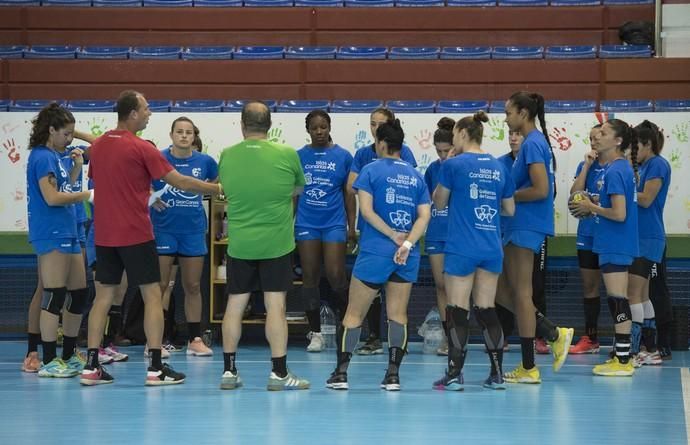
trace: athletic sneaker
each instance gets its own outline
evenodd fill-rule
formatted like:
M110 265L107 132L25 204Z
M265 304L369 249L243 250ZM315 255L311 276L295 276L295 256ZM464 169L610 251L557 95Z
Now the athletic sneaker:
M666 361L668 360L672 360L672 353L670 348L662 346L658 346L658 351L662 360Z
M381 388L387 391L400 391L400 382L399 375L390 373L387 372L382 381L380 385Z
M79 351L75 350L75 353L71 356L69 360L64 363L68 364L66 365L77 372L77 374L81 373L81 372L86 364L86 358Z
M618 359L618 357L615 357L602 364L596 365L593 369L593 374L601 376L632 376L634 373L634 369L633 365L632 360L629 360L627 364L621 364Z
M307 335L307 338L311 341L307 347L307 352L322 352L325 348L325 341L322 332L314 332L310 331Z
M125 337L121 335L116 335L114 339L113 344L118 347L128 347L132 345L132 343L130 339Z
M492 375L488 376L484 382L482 387L495 390L505 390L506 388L505 381L502 375L499 373Z
M98 367L94 369L90 369L84 368L81 373L80 384L87 386L93 386L103 384L108 384L113 383L113 377L106 372L102 366L98 366Z
M464 377L462 371L455 376L450 376L446 370L443 377L433 383L432 388L437 390L464 391Z
M267 390L271 391L294 390L304 390L310 388L310 382L305 379L301 379L288 370L287 376L281 378L272 371L269 377L267 386Z
M186 355L201 357L205 357L212 356L213 352L203 341L200 337L195 337L193 341L189 342L186 349Z
M551 353L549 346L546 341L542 338L536 338L535 341L535 353L537 354L541 354L543 355Z
M645 365L660 365L663 363L663 359L658 351L652 353L646 352L640 352L635 359L635 360L640 366L634 366L637 364L633 364L634 367L639 367Z
M38 353L37 351L33 351L28 354L23 361L23 364L21 370L28 373L35 373L39 371L41 364Z
M381 340L378 338L373 336L369 336L364 345L354 351L358 355L368 355L383 354L383 349Z
M339 373L339 372L334 371L329 378L326 383L326 388L337 390L348 390L349 388L347 377L347 373L343 372Z
M112 358L114 362L123 362L128 360L128 355L120 352L119 351L117 347L111 343L110 345L104 348L103 347L104 352Z
M538 368L535 365L532 369L528 370L523 367L521 362L518 367L514 370L510 372L504 373L504 381L510 383L538 384L541 383L540 373Z
M69 367L61 358L57 357L47 364L42 364L38 372L38 377L61 378L70 378L75 376L79 374L79 371Z
M109 355L105 350L103 347L99 347L98 356L98 360L100 365L104 365L112 363L115 359Z
M446 337L444 336L443 340L441 342L439 347L436 352L438 356L447 356L448 354L448 342Z
M166 350L165 345L161 348L161 358L164 359L169 359L170 357L170 353L167 349ZM149 352L148 347L146 344L144 351L144 356L148 358L150 357L150 353Z
M167 351L168 353L172 353L181 352L183 349L170 342L165 341L162 345L161 349Z
M553 367L554 372L558 372L564 364L569 352L573 337L574 332L574 328L566 328L558 327L558 338L553 342L549 342L549 343L554 360Z
M576 344L571 346L569 353L572 354L595 354L599 353L600 345L598 341L592 341L590 337L586 335L581 336Z
M241 387L243 384L238 371L234 374L230 371L225 371L222 376L221 380L220 389L223 390L232 390Z
M152 367L148 367L145 383L146 386L157 386L181 384L185 381L185 374L174 371L168 364L164 364L160 370Z

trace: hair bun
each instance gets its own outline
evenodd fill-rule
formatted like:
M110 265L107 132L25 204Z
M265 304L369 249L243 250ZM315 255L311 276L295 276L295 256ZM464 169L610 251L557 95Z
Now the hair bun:
M485 111L481 110L480 110L473 115L473 120L477 122L484 122L484 123L489 121L489 118Z
M455 121L451 118L448 117L444 117L439 120L437 124L437 128L441 130L452 131L455 125Z

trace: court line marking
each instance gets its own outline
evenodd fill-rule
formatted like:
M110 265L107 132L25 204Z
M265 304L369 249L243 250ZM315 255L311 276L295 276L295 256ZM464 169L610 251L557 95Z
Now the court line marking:
M683 398L684 410L684 414L686 430L686 438L690 441L690 370L686 367L680 369L682 390Z

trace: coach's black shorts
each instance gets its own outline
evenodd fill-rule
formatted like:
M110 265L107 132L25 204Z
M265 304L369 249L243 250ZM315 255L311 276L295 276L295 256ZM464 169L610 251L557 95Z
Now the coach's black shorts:
M600 270L599 263L599 255L590 250L577 250L577 254L579 266L582 269Z
M286 292L292 288L293 279L292 260L292 252L283 256L269 259L247 260L228 257L226 270L227 276L227 294L243 294L257 291L268 292Z
M160 282L160 273L158 257L155 240L152 240L141 244L119 247L96 246L96 254L98 266L96 272L96 280L107 285L120 285L123 271L127 272L129 285L142 285Z

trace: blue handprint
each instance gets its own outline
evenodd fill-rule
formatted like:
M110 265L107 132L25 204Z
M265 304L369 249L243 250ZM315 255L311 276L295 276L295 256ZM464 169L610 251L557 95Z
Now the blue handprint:
M367 132L364 130L360 130L356 133L355 137L354 146L355 149L359 149L366 146L370 144L368 140Z

